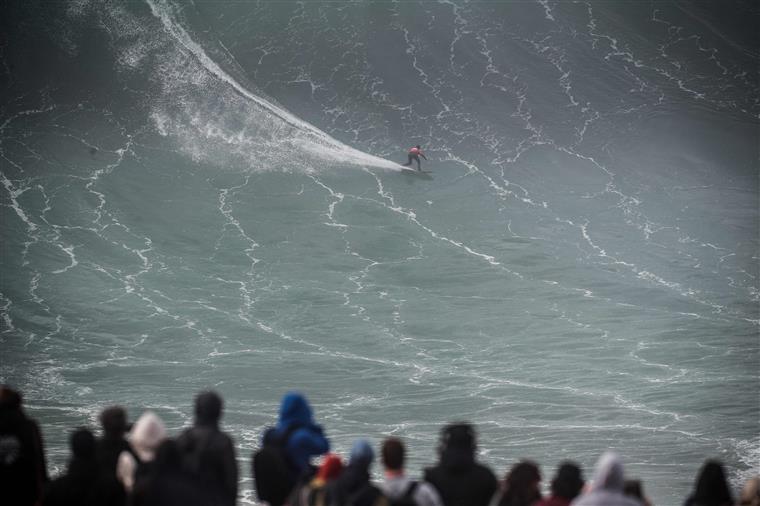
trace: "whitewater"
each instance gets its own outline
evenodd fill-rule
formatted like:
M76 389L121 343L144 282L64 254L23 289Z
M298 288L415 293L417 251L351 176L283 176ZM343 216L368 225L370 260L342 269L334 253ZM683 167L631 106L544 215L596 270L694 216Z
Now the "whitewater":
M4 4L0 15L0 213L0 380L23 391L27 413L41 424L52 475L66 466L68 432L79 425L97 428L98 411L118 402L134 421L148 407L164 419L171 435L192 422L192 396L210 387L225 396L224 427L235 439L241 477L239 504L255 504L248 461L265 428L275 422L279 399L290 388L306 393L335 450L345 455L356 437L400 436L408 443L412 474L435 462L439 431L447 421L470 420L479 432L479 457L500 476L524 457L540 463L545 490L559 461L576 459L590 479L597 456L613 448L656 505L682 505L705 458L722 459L735 490L760 470L760 285L758 160L760 11L753 2L484 2L471 1L347 2L73 1ZM422 144L427 177L401 171L408 147Z

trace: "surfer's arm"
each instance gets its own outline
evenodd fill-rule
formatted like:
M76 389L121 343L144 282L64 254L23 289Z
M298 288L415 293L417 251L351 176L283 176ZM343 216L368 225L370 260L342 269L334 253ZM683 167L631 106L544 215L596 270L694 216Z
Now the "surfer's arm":
M421 157L422 156L423 159L427 160L426 156L421 152L419 153Z

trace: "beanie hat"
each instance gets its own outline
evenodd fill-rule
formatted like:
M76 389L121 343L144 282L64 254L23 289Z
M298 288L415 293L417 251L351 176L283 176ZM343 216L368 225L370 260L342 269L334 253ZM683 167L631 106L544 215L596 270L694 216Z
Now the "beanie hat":
M358 465L364 467L369 467L374 458L374 453L370 444L366 439L359 439L354 442L351 451L349 461L349 465Z
M317 471L317 478L325 482L332 480L339 476L343 469L343 463L339 455L331 453L327 455Z

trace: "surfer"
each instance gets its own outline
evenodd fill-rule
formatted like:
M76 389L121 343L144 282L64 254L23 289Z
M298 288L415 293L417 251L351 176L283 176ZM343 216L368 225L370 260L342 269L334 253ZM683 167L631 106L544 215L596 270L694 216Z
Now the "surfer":
M427 159L421 150L420 145L415 145L417 146L411 148L408 152L408 162L402 165L405 166L411 166L413 160L417 162L418 169L416 170L421 171L421 165L420 156L426 160Z

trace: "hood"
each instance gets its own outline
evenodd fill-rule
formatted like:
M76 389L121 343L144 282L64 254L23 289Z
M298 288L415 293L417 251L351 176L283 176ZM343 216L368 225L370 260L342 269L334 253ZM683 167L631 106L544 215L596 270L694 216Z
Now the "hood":
M278 428L285 428L293 424L306 425L313 425L312 411L308 403L303 395L297 392L289 392L283 397L280 408Z
M624 484L624 475L622 462L619 456L615 452L607 451L601 456L597 462L594 477L592 481L591 490L610 490L622 492Z
M133 427L130 433L130 442L132 447L142 461L148 461L153 460L156 450L160 444L166 437L166 432L165 427L161 419L153 411L146 411L138 420Z

